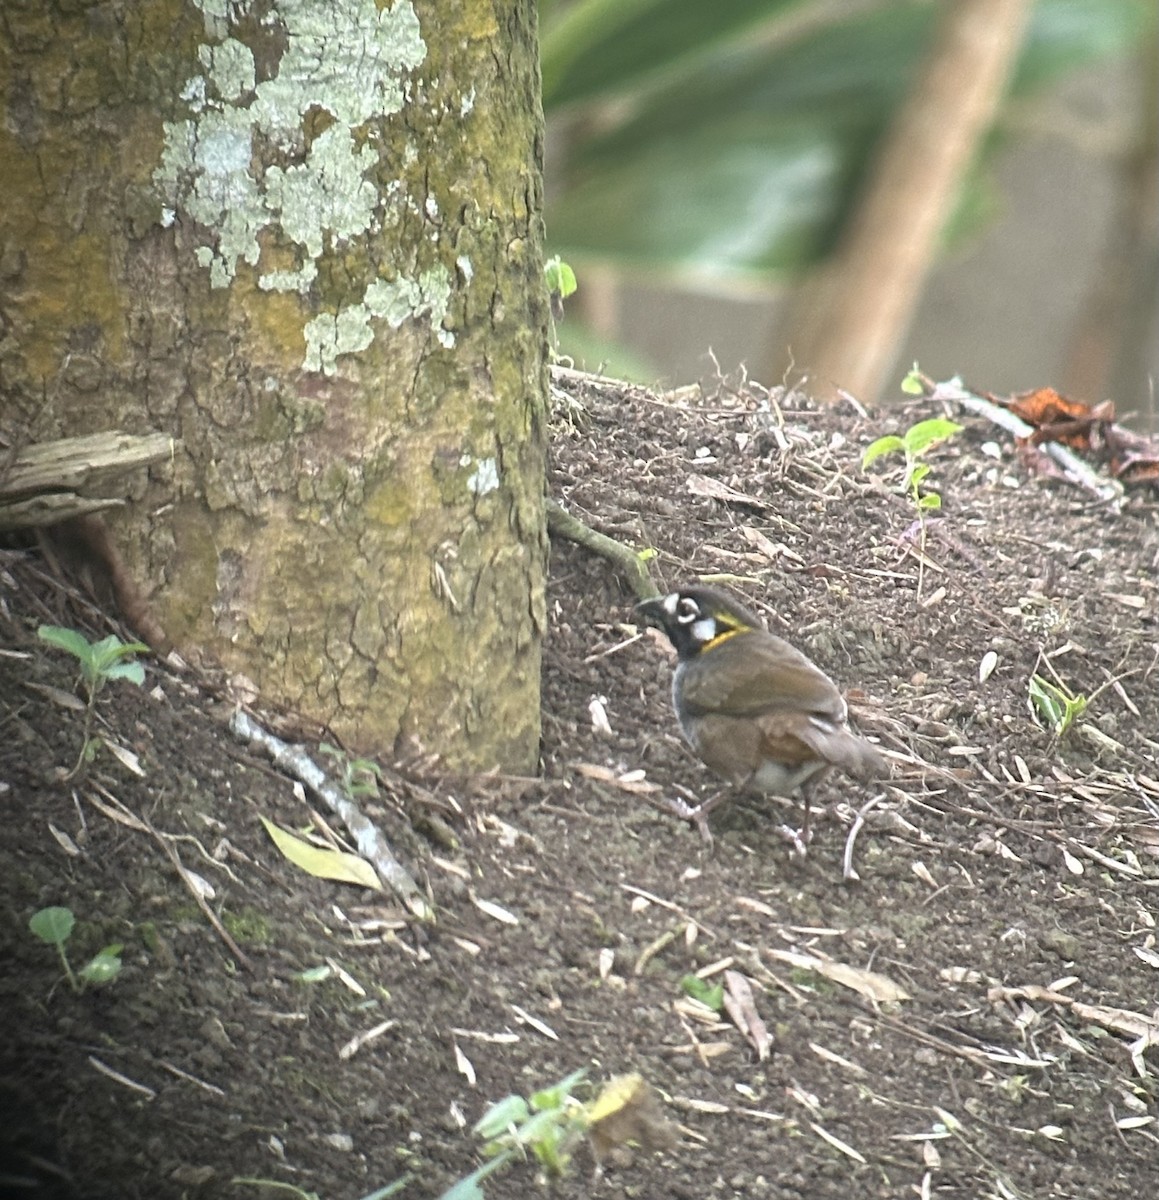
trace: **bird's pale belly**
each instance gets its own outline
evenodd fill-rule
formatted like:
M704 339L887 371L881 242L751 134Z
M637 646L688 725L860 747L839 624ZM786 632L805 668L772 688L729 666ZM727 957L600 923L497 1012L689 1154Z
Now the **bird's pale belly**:
M795 766L786 766L775 762L767 761L742 785L749 789L784 796L788 796L826 766L824 762L812 762Z

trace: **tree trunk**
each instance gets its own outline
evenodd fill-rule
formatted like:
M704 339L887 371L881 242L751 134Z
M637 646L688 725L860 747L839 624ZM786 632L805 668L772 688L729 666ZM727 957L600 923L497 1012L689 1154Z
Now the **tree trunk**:
M3 420L25 440L115 428L178 437L176 457L141 481L113 532L169 637L256 681L265 699L324 721L360 751L437 753L448 768L529 770L536 762L546 546L543 506L547 305L542 277L541 134L534 0L393 0L260 0L69 4L7 0L0 34L6 79L0 137L6 196L0 211L0 365L5 385Z

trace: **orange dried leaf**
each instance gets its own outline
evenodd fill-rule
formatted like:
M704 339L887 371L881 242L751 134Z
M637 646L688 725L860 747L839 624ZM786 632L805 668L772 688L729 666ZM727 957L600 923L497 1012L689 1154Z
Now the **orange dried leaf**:
M1044 387L1015 395L999 402L1032 427L1035 431L1030 439L1033 444L1049 441L1061 442L1077 450L1089 451L1102 441L1103 435L1101 427L1113 423L1115 414L1113 402L1105 401L1092 407L1064 396L1052 388Z

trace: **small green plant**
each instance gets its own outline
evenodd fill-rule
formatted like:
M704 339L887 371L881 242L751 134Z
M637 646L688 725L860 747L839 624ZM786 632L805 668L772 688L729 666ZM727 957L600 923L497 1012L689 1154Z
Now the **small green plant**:
M526 1159L530 1153L551 1175L561 1175L570 1161L571 1153L587 1132L589 1121L584 1105L572 1094L587 1074L581 1068L551 1087L540 1090L527 1097L511 1095L491 1106L473 1128L473 1133L486 1140L482 1151L490 1160L446 1191L438 1200L484 1200L481 1181L517 1158Z
M1063 686L1054 684L1035 673L1031 678L1029 686L1029 697L1033 716L1060 739L1084 713L1093 698L1080 694L1076 696Z
M88 986L100 986L114 980L121 970L121 954L124 947L120 944L110 944L97 953L78 971L74 971L68 958L65 947L75 927L75 917L71 910L65 907L54 906L39 910L29 919L29 928L33 935L48 944L56 946L70 986L74 993L80 994Z
M927 514L941 508L941 495L923 486L932 469L923 457L929 449L960 432L963 426L944 418L931 418L911 425L902 436L888 435L877 439L866 448L862 460L863 470L880 457L899 452L904 455L905 467L901 490L906 493L915 509L919 531L918 577L917 596L920 601L924 576ZM903 383L903 390L911 390L915 386L921 388L918 378L918 368L916 364Z
M350 758L344 750L322 741L319 745L320 752L327 757L341 774L342 788L352 797L378 797L378 785L382 780L382 770L373 760L362 758Z
M605 1083L596 1097L585 1104L573 1094L587 1074L581 1068L551 1087L535 1092L526 1099L514 1094L491 1106L472 1130L486 1141L482 1151L490 1160L442 1194L438 1200L485 1200L481 1181L516 1159L534 1157L551 1177L563 1174L577 1145L586 1137L598 1163L614 1147L631 1143L653 1150L667 1148L677 1140L676 1131L661 1111L654 1092L639 1074L618 1075Z
M680 982L681 987L685 994L713 1011L718 1012L722 1011L724 1000L724 988L722 984L711 984L693 973L683 976Z
M925 386L919 364L915 361L912 367L900 384L900 390L907 395L919 396L925 394Z
M574 294L578 286L575 274L570 265L562 260L558 254L548 259L544 265L544 278L549 292L551 323L551 341L553 352L558 354L558 338L555 327L558 322L562 322L564 315L564 301Z
M85 687L87 700L82 747L76 763L67 778L75 776L85 763L92 761L100 741L91 737L96 698L106 683L120 678L141 687L144 681L144 668L132 656L149 651L149 646L139 642L124 642L113 634L93 644L79 632L65 627L43 625L38 628L38 637L47 644L71 653L80 663L80 678Z
M877 459L887 454L902 452L905 458L905 471L901 489L907 493L920 518L941 507L941 497L936 491L922 489L922 485L932 469L922 456L932 447L946 440L962 430L962 426L945 418L931 418L912 425L902 436L888 435L877 439L868 446L863 455L862 468L866 468Z
M557 303L561 304L577 290L577 280L573 269L556 254L544 264L544 277L552 299L553 315Z
M42 641L73 654L79 660L81 677L85 684L90 704L94 702L97 695L107 682L117 679L124 679L141 687L144 681L144 668L139 662L130 661L135 654L148 652L149 646L139 642L124 643L114 634L92 644L78 631L63 627L43 625L38 628L38 636Z

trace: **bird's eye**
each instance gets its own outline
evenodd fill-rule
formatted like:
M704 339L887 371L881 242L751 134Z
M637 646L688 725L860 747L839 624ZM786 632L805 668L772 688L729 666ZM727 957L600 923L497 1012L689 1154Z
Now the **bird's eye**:
M679 600L676 614L679 624L690 624L696 621L701 615L701 611L697 603L690 598L684 597Z

